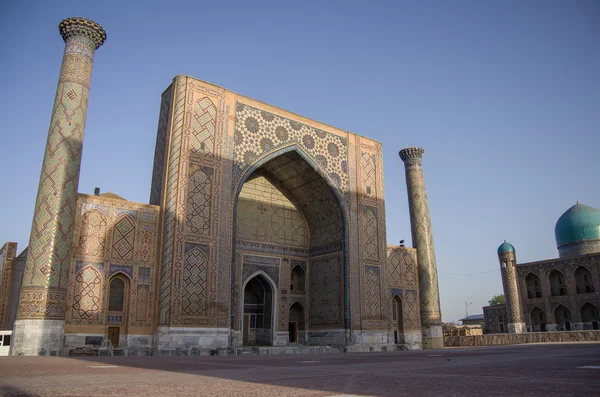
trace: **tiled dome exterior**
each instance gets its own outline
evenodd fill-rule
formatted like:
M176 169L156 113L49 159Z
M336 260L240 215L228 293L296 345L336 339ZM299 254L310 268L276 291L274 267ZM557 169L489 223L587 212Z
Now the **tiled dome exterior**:
M600 211L592 207L578 203L566 211L558 220L555 226L555 238L560 257L581 255L591 253L600 252Z

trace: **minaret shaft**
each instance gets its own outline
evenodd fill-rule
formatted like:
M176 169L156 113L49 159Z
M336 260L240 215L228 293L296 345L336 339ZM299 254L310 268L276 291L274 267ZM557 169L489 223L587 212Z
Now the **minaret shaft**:
M405 165L406 180L409 203L413 246L417 249L420 298L421 323L423 334L423 348L443 348L443 338L441 324L441 317L436 260L428 201L421 161L424 150L416 147L410 147L402 150L399 154Z
M59 23L59 30L66 43L47 140L34 213L26 264L15 327L13 354L31 355L60 354L62 348L66 307L66 298L77 197L82 148L94 52L107 38L102 27L93 21L82 18L68 18Z

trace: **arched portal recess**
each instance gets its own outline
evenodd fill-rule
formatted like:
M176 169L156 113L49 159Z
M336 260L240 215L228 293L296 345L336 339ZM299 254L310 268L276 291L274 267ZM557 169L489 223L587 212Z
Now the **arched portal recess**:
M258 270L266 272L277 284L274 293L278 299L281 295L295 295L305 300L310 317L306 328L321 334L337 332L343 341L349 326L349 286L344 282L348 270L346 250L347 244L347 222L342 200L340 195L316 163L298 147L290 146L270 155L253 165L243 177L234 206L234 239L233 244L235 255L232 272L232 283L240 286L246 275ZM274 322L278 343L285 339L290 343L287 314L282 312ZM232 295L232 327L244 332L243 323L234 317L240 312L234 305L240 301Z
M250 279L245 285L243 296L243 335L244 345L251 346L265 346L272 345L273 341L274 315L274 292L272 286L263 275L259 274Z

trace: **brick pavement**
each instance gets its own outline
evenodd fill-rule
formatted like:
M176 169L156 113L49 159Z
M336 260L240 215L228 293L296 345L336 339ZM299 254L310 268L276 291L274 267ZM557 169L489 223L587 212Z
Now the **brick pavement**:
M0 396L158 396L162 397L183 395L198 396L327 396L351 395L370 396L508 396L597 395L600 385L600 344L533 344L527 345L398 352L276 356L202 357L103 357L81 358L37 357L0 357ZM598 366L599 368L579 368L583 366Z

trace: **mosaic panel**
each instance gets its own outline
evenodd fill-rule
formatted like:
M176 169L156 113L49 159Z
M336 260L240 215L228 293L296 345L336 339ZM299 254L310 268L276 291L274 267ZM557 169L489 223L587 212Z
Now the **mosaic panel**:
M192 233L202 235L209 235L210 229L211 185L212 170L206 167L201 169L189 176L188 187L186 217L186 231Z
M294 144L302 148L323 171L333 185L346 194L349 190L347 150L347 139L276 115L238 102L236 108L234 147L234 168L233 173L234 187L238 185L244 172L252 165L253 161L267 154L289 145Z
M343 326L342 310L343 288L342 282L343 278L343 271L340 257L333 257L329 258L316 260L310 262L310 318L311 326Z
M136 304L137 308L136 313L136 321L144 321L147 319L148 311L148 286L138 285L137 290L137 300Z
M112 255L114 258L125 259L133 259L136 223L134 219L128 214L118 218L113 228Z
M182 299L181 314L191 316L204 316L206 313L206 295L208 279L208 257L200 248L195 248L188 251L185 255L185 262L183 270L183 278Z
M363 248L367 258L375 260L379 259L379 239L378 226L377 209L373 207L363 206L364 224L364 237Z
M79 247L78 251L80 255L83 255L97 257L102 257L104 253L106 241L107 218L104 213L97 209L93 209L83 214L81 224L81 232L79 242Z
M401 280L401 267L400 254L397 250L393 250L388 253L388 259L390 279L390 285L397 286L402 285Z
M420 307L418 299L418 292L415 290L404 290L403 307L404 330L413 330L419 328L419 321Z
M171 85L167 90L163 93L161 103L154 158L154 164L151 187L150 204L156 205L160 205L163 191L163 187L165 176L165 158L169 133L170 122L171 122L173 90Z
M363 196L373 198L377 198L376 181L376 176L377 172L376 167L376 156L375 154L363 151L361 154L362 158L362 180Z
M279 287L279 266L269 265L270 264L246 263L244 260L242 274L242 279L244 282L253 274L259 271L262 271L270 277L275 283L278 289Z
M216 121L217 109L211 100L207 97L203 97L194 102L194 115L192 119L192 130L190 142L191 155L196 155L212 157L214 152Z
M373 266L365 266L365 286L366 298L364 304L364 315L366 319L375 320L381 320L382 316L381 299L380 268Z
M132 266L127 265L111 264L109 270L109 277L110 277L116 273L121 272L129 276L130 279L133 278L133 270Z
M76 275L75 287L72 310L72 314L73 318L97 320L99 316L100 310L102 279L101 274L92 266L87 266L80 271Z
M287 246L308 248L308 227L303 215L292 202L265 178L261 176L248 181L244 185L239 195L236 216L236 237L239 239Z

